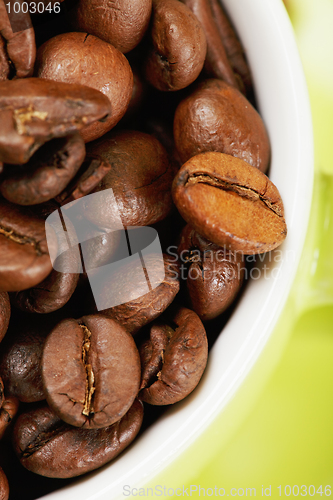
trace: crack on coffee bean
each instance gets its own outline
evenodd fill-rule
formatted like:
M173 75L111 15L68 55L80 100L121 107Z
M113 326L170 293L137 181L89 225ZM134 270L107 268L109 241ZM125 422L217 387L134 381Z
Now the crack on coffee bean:
M216 178L207 174L197 173L199 174L193 174L186 180L185 186L189 185L193 185L201 183L224 190L232 191L241 196L249 199L253 201L261 200L270 210L280 217L283 217L280 206L279 208L276 203L272 203L267 199L265 197L267 187L267 183L263 194L259 194L258 192L253 189L246 187L242 186Z
M26 108L22 108L14 111L13 116L15 123L17 132L21 135L27 134L26 124L31 122L35 119L42 120L40 121L45 121L48 115L48 112L34 111L32 104Z
M20 458L28 458L32 455L37 452L50 441L55 437L59 437L59 435L63 433L68 429L68 425L61 421L53 426L50 430L44 432L40 432L37 437L32 443L28 444L26 448L21 451Z
M74 406L79 403L82 404L84 404L84 401L78 401L72 398L66 393L57 393L62 396L66 396L67 397L69 401L73 403L73 407Z
M93 408L93 397L95 390L94 384L95 380L94 374L92 366L89 362L89 357L91 345L91 333L88 328L84 325L80 324L80 328L81 327L84 333L84 337L82 349L82 360L85 368L86 374L86 380L85 397L84 406L82 412L83 415L89 418L94 413Z
M16 233L12 230L0 225L0 234L4 235L7 238L15 242L16 243L23 245L28 244L34 247L35 250L38 256L39 256L45 253L41 249L39 243L32 238L20 235Z
M163 172L152 180L152 181L147 184L140 186L134 188L134 190L141 189L152 185L162 177L168 172L168 167L167 167L164 172Z

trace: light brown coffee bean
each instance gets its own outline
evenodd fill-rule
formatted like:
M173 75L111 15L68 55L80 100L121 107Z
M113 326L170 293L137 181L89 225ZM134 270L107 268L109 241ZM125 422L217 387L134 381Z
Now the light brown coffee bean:
M100 91L110 99L112 112L108 119L101 123L95 123L85 129L81 133L86 143L100 137L113 128L124 115L128 107L132 95L133 77L130 66L125 56L118 50L110 44L94 36L83 33L66 33L57 36L44 43L38 50L36 64L36 73L39 77L67 83L86 85Z
M174 134L176 146L183 163L196 154L207 151L217 151L238 157L264 172L267 170L270 158L270 146L268 136L263 122L260 116L246 98L236 89L219 80L211 79L200 83L192 94L183 100L177 108L174 119Z
M206 38L200 23L190 9L177 0L153 0L152 24L150 34L152 47L148 53L145 65L145 75L148 82L158 89L164 91L175 91L187 87L198 77L203 67L207 49Z
M113 3L106 0L80 0L70 13L75 30L86 32L99 38L111 44L123 53L127 53L136 47L143 37L148 27L152 6L152 0L117 0Z
M201 235L220 246L247 254L263 253L272 250L281 244L286 237L287 229L284 217L284 207L278 190L266 175L242 160L229 155L215 152L209 152L195 156L182 166L174 180L173 187L173 197L176 205L183 218Z

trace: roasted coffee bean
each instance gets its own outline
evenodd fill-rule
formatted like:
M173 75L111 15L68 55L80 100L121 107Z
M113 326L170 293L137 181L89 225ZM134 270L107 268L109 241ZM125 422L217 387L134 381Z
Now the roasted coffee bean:
M22 465L31 471L44 476L62 478L74 477L93 470L109 462L121 453L132 441L136 436L140 429L143 417L143 404L136 400L125 415L118 421L112 425L102 429L87 429L76 428L64 423L49 407L45 406L25 412L17 420L13 433L15 450Z
M73 179L58 196L55 197L55 201L61 205L64 205L80 198L90 193L102 180L111 168L110 164L97 155L87 155L77 174Z
M32 287L41 282L50 272L52 268L49 252L56 254L57 244L56 236L50 227L48 242L46 241L45 226L45 222L28 211L4 200L0 200L0 291L17 291Z
M116 298L120 296L124 297L124 301L118 305L100 311L100 313L117 321L121 324L133 335L138 332L140 328L149 323L159 316L171 304L179 290L179 271L177 263L172 263L169 256L163 255L164 276L161 276L160 268L161 264L161 255L144 255L144 267L136 261L119 266L119 267L113 276L112 287L108 276L103 283L102 269L98 278L100 282L100 294L106 304L112 302ZM135 293L135 298L130 299ZM133 283L135 283L135 289L133 289ZM149 279L147 282L147 275Z
M152 224L166 217L172 207L172 201L170 189L174 175L174 168L170 164L167 153L158 140L151 136L142 132L128 131L120 131L111 134L87 147L88 154L97 154L111 164L112 168L93 192L96 193L112 188L115 197L116 207L111 201L106 205L97 197L88 197L85 206L84 216L98 226L113 229L115 224L115 214L119 213L124 226L143 226Z
M133 403L138 391L140 380L140 361L137 349L133 339L118 323L111 319L96 315L90 315L78 320L71 319L63 320L52 330L45 344L42 362L42 374L47 402L60 418L69 424L87 429L107 427L120 419L128 410Z
M269 140L261 117L243 95L236 89L219 80L213 79L205 81L198 85L195 91L181 102L177 108L174 120L174 134L176 146L183 163L196 154L207 151L217 151L238 157L264 172L267 170L270 157L270 149Z
M9 78L10 72L10 63L7 52L6 51L6 46L5 39L3 38L1 34L0 35L0 81L6 80Z
M203 27L207 42L207 52L205 64L205 69L209 77L218 78L224 81L235 88L240 89L238 80L237 80L229 62L224 45L221 39L209 1L210 0L181 0L195 15Z
M42 321L32 316L29 317L21 313L20 318L17 317L12 320L9 327L8 334L0 345L0 376L2 377L6 391L6 397L15 397L24 402L33 402L45 399L45 394L43 388L40 365L45 339L54 325L54 318L47 318Z
M250 69L247 63L242 46L230 22L223 9L222 5L219 0L209 0L213 15L230 64L236 76L240 77L243 83L247 94L251 95L253 88Z
M24 13L21 9L18 13L12 12L9 19L5 6L4 0L0 0L0 34L6 41L6 46L7 58L4 54L4 50L0 50L3 54L0 58L0 69L1 67L1 59L12 63L15 68L16 78L24 78L32 75L36 56L36 51L35 36L29 13ZM9 70L6 76L8 79L10 68L7 63L2 63L5 70ZM0 43L0 47L5 45Z
M284 207L279 193L277 189L267 176L244 161L229 155L213 152L197 155L184 164L173 181L173 197L176 205L183 218L200 234L217 245L226 247L231 250L251 254L267 252L279 246L286 237L287 229L284 217Z
M152 6L152 0L118 0L114 3L106 0L80 0L70 13L75 30L86 32L99 38L111 44L123 53L127 53L137 46L143 37L148 27Z
M3 338L8 328L11 312L9 297L7 292L0 292L0 343Z
M19 405L19 401L16 397L10 396L5 398L0 409L0 441L4 436L6 431L12 422L18 411ZM1 495L0 498L1 500Z
M214 244L202 237L188 225L182 231L178 252L180 257L180 261L187 270L185 278L186 287L190 306L198 315L202 321L210 320L215 318L225 311L234 301L240 291L244 277L244 258L242 253L233 252Z
M7 478L2 468L0 466L0 500L8 500L9 498L9 486Z
M141 346L140 353L142 368L142 377L139 396L145 402L155 405L165 405L175 403L183 399L194 390L201 378L207 363L208 351L208 344L205 330L199 318L194 312L180 307L172 317L170 324L156 323L150 328L150 339Z
M96 90L85 86L44 80L37 78L0 82L0 161L12 164L25 164L35 151L46 142L54 138L67 136L98 120L104 120L110 113L110 102L108 98Z
M207 47L205 35L200 23L190 9L177 0L153 0L152 25L150 35L152 47L148 53L145 68L145 75L148 82L158 89L165 91L174 91L187 87L197 78L201 71L205 60Z
M0 185L0 191L3 197L12 202L21 205L33 205L42 203L51 199L59 194L67 185L74 176L80 167L85 157L85 146L82 137L78 133L73 135L51 141L41 147L29 161L26 165L16 166L8 165L4 172L4 179Z
M83 33L66 33L57 36L47 41L38 49L36 65L36 72L39 77L67 83L87 85L100 91L108 97L111 102L111 115L102 123L96 123L86 128L81 133L86 143L102 136L117 124L126 112L131 98L133 83L133 75L129 64L125 56L113 46L94 36Z

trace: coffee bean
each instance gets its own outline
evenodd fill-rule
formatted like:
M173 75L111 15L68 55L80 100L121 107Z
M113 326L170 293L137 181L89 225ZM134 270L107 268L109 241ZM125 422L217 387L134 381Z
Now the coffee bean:
M87 155L84 161L75 177L64 189L60 194L55 197L55 201L62 205L64 205L80 198L90 193L101 181L110 170L112 166L97 155Z
M81 136L77 134L54 140L49 142L40 148L26 165L16 166L8 165L4 173L4 179L0 185L0 192L7 200L20 205L33 205L42 203L51 199L59 194L67 185L74 176L83 162L85 155L85 149L84 142Z
M0 343L3 338L8 328L11 312L9 297L7 292L0 292Z
M81 132L86 143L98 138L115 126L125 113L128 107L132 93L133 77L130 66L126 58L121 52L111 45L94 36L83 33L66 33L57 36L44 43L38 50L36 65L36 73L39 77L67 83L86 85L100 91L108 97L111 102L112 114L102 123L95 123Z
M229 249L247 254L263 253L272 250L282 243L286 236L287 230L284 215L284 207L278 190L266 175L242 160L222 153L211 152L197 155L183 165L174 180L173 187L173 195L176 206L183 217L197 232L219 246L225 246Z
M82 129L86 125L99 120L103 120L110 114L110 103L106 96L95 90L85 86L49 81L37 78L26 79L0 82L0 161L12 164L25 164L35 151L42 145L53 138L63 137Z
M263 121L257 112L242 94L236 89L219 80L211 79L200 83L192 94L183 100L177 108L174 120L174 134L176 146L183 163L196 154L207 151L217 151L241 158L264 172L267 170L270 157L270 145Z
M9 486L6 475L5 474L2 468L0 466L0 500L8 500L9 498Z
M199 382L206 366L208 354L208 344L205 330L199 318L194 312L180 307L170 319L170 323L155 323L150 330L150 340L144 343L140 349L140 354L142 366L142 377L139 396L145 402L155 405L164 405L176 403L192 392Z
M110 202L106 205L97 197L88 198L84 205L84 216L99 227L114 229L115 215L119 213L124 226L142 226L152 224L166 217L172 207L172 199L170 193L170 188L174 175L174 167L170 165L167 153L158 140L151 136L142 132L128 131L115 132L88 146L87 149L89 154L97 154L111 164L112 168L93 192L96 193L112 188L114 194L116 205Z
M159 90L168 91L174 91L187 87L196 79L202 70L205 59L207 47L205 35L200 23L190 9L177 0L153 0L153 9L150 35L152 47L148 53L145 68L146 80Z
M60 418L72 425L84 428L100 428L109 426L120 419L128 410L132 404L137 394L140 381L140 362L138 352L132 337L117 323L111 319L96 315L86 316L79 320L69 319L60 322L50 334L45 344L42 362L42 373L47 402Z
M9 78L10 70L10 63L7 52L6 51L6 45L5 40L0 33L0 81L6 80Z
M188 225L182 230L181 239L178 249L181 262L185 262L187 268L187 274L185 278L190 307L196 312L202 321L212 320L221 314L233 303L239 292L243 283L245 266L242 253L233 252L214 244L202 237Z
M45 225L44 221L26 210L4 200L0 200L0 291L17 291L34 286L44 279L50 272L52 268L49 251L56 253L57 243L56 237L50 227L48 243L46 242Z
M111 44L123 53L127 53L136 47L143 37L148 27L151 13L152 4L152 0L119 0L115 3L104 0L80 0L70 13L76 31L83 31L95 36ZM103 15L99 14L103 11Z
M5 433L9 427L12 422L18 411L19 405L19 401L16 397L8 396L4 400L0 409L0 441L4 437ZM0 498L1 500L1 495Z
M132 441L136 436L140 429L143 417L143 405L137 399L122 418L112 425L102 429L84 429L73 427L64 423L47 405L23 413L16 422L13 434L14 440L14 447L22 465L31 471L49 477L67 478L77 476L93 470L109 462L121 453Z
M100 290L99 292L106 304L121 296L125 299L118 305L100 311L100 313L117 321L125 327L127 331L134 335L145 325L152 321L165 311L174 299L179 290L179 272L178 265L172 262L169 256L163 255L164 277L160 274L161 257L158 255L144 255L144 268L138 260L119 267L113 276L112 287L109 286L110 281L108 276L103 284L102 276L97 276L100 283ZM131 299L128 298L135 293L135 298ZM133 283L135 283L135 291L133 288ZM149 283L147 280L148 275Z

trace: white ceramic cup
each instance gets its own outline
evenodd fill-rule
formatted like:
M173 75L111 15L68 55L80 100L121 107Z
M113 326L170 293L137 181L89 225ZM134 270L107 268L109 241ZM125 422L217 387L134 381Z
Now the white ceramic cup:
M313 175L313 144L310 108L304 76L291 25L281 0L222 0L234 24L243 44L252 71L258 105L269 134L272 150L270 177L280 191L284 203L288 232L287 238L281 247L259 264L257 274L253 276L230 319L212 348L206 373L197 389L186 400L167 411L160 420L143 433L130 448L114 461L96 472L77 480L73 484L44 497L50 500L110 500L121 497L124 485L141 486L150 481L192 444L222 410L238 388L253 366L271 334L288 296L302 251L308 220L311 202Z

